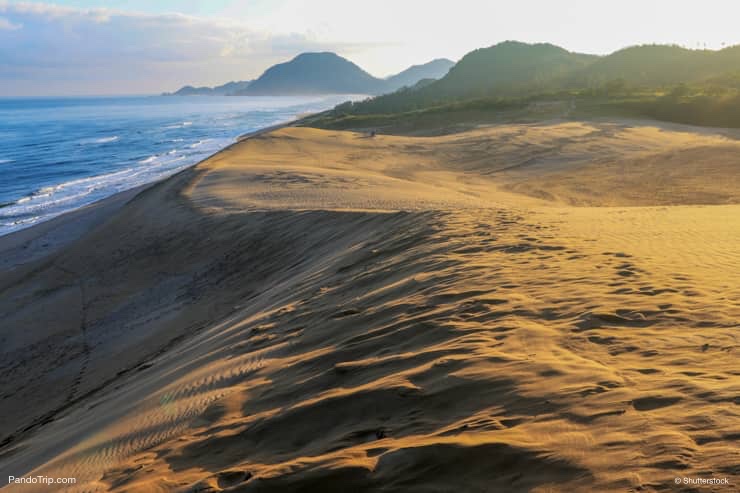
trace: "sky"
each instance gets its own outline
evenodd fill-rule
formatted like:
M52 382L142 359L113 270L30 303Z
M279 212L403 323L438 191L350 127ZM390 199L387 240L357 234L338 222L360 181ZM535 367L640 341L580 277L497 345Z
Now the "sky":
M52 2L0 0L0 96L151 94L175 90L185 84L211 86L234 80L245 80L257 77L268 67L307 51L335 51L379 78L396 73L411 65L442 57L458 60L467 52L502 41L549 42L577 52L605 54L627 46L646 43L671 43L693 48L716 48L740 43L740 31L736 27L740 6L733 0L706 0L692 3L673 0L623 0L619 2L592 0L453 0L134 0L128 1L68 0Z

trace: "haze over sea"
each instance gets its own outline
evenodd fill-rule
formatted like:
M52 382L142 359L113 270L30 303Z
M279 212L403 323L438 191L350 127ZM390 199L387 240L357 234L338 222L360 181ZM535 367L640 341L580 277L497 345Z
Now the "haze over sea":
M352 97L338 96L283 97L231 97L209 96L171 97L156 96L61 98L20 98L0 99L0 235L16 231L122 191L163 178L199 161L231 143L240 135L292 119L301 114L326 109Z

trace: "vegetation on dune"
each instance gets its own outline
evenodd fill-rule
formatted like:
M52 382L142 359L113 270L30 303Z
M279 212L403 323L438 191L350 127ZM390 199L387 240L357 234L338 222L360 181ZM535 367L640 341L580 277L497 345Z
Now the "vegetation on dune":
M352 111L353 103L349 102L339 105L335 109L305 118L300 123L300 125L331 129L353 129L376 130L389 133L410 133L435 134L455 131L456 127L467 128L476 124L488 123L523 118L529 113L528 108L537 102L535 98L480 98L423 107L401 112L375 113L356 113Z
M627 85L623 80L613 81L607 84L612 89L603 91L585 90L579 92L577 105L582 111L597 114L621 114L646 117L667 121L696 125L722 127L740 127L740 75L728 74L695 83L680 83L655 89L646 89Z

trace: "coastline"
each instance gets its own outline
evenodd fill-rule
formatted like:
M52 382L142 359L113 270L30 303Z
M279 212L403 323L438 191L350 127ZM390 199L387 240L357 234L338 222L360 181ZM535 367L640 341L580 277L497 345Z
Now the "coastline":
M119 192L79 208L65 212L40 223L0 236L0 271L7 272L23 265L57 253L115 215L122 207L153 186L171 179L179 174L192 169L244 140L282 128L294 125L305 116L296 119L262 128L239 135L232 143L169 176Z

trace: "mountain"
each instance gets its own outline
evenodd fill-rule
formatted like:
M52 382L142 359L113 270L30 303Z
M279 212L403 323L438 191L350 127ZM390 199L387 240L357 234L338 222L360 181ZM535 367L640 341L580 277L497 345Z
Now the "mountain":
M410 87L425 79L436 79L445 75L454 62L446 59L437 59L427 63L413 66L397 74L385 79L376 78L345 58L329 52L321 53L304 53L287 62L276 65L270 68L247 88L236 93L238 95L277 95L312 94L381 94L395 91L403 87Z
M426 100L465 99L480 97L513 97L564 90L599 87L611 81L620 80L631 86L649 88L701 81L740 72L740 45L718 50L693 50L673 45L643 45L626 48L605 56L588 55L571 52L551 44L530 44L508 41L490 47L473 51L464 56L443 78L418 91L414 96Z
M490 47L474 50L463 57L449 72L446 76L424 90L439 98L479 97L495 95L500 96L512 96L534 91L549 89L565 76L594 62L598 56L573 53L551 44L529 44L513 41L506 41Z
M286 95L309 94L359 94L382 95L368 102L355 105L355 111L364 113L407 110L452 101L479 98L509 98L569 90L603 87L612 81L619 81L633 87L653 88L720 78L728 74L740 74L740 45L718 50L693 50L671 45L643 45L626 48L606 56L600 56L575 53L548 43L530 44L514 41L506 41L487 48L477 49L464 56L457 64L445 59L437 59L422 65L416 65L385 79L376 78L352 62L334 53L304 53L287 62L272 66L254 81L231 82L214 88L185 86L172 95ZM405 91L394 93L405 86Z
M737 76L740 72L740 45L718 50L693 50L671 45L645 45L626 48L606 56L599 56L574 53L551 44L529 44L513 41L506 41L490 47L475 50L467 54L439 80L399 92L383 95L342 109L355 114L389 113L421 109L446 103L477 99L508 99L587 89L602 89L609 86L652 90L687 83L710 84L715 93L728 84L737 84Z
M304 53L287 62L275 65L267 69L257 80L232 82L216 87L201 87L185 86L173 93L163 93L169 96L216 95L278 96L283 95L334 94L381 94L395 91L403 87L412 87L422 80L438 79L446 74L455 63L446 59L436 59L424 64L415 65L397 74L384 79L374 77L349 60L330 52Z
M215 87L195 87L187 85L172 93L165 93L162 95L175 96L209 95L231 95L236 92L246 89L250 85L252 81L234 81Z
M455 64L452 60L441 58L419 65L415 65L395 75L389 77L385 79L384 92L392 92L403 87L412 87L422 80L429 79L439 79L445 76L448 72Z
M211 95L214 88L208 87L196 87L187 85L174 92L170 93L166 92L161 95L166 96L180 96L203 95Z
M717 51L709 50L693 50L673 45L643 45L625 48L599 59L587 67L575 73L570 85L582 87L587 86L597 86L609 81L621 79L632 86L653 87L700 81L732 72L740 71L740 46L734 46Z
M281 95L318 94L375 94L380 86L379 80L366 72L355 64L344 58L329 52L320 53L304 53L287 62L272 66L244 90L238 91L236 95Z
M346 102L312 119L310 124L325 128L385 128L408 129L455 121L464 122L472 119L495 121L501 118L530 118L571 116L575 114L632 116L702 126L740 128L740 45L717 50L693 50L674 45L645 45L629 47L605 56L598 56L573 53L551 44L530 44L508 41L467 54L439 80L426 80L398 91L357 102Z
M440 79L413 89L384 95L353 105L353 113L380 113L411 110L452 101L479 98L516 97L540 91L560 90L566 84L568 77L598 60L598 56L573 53L551 44L529 44L512 41L506 41L490 47L475 50L467 54Z

